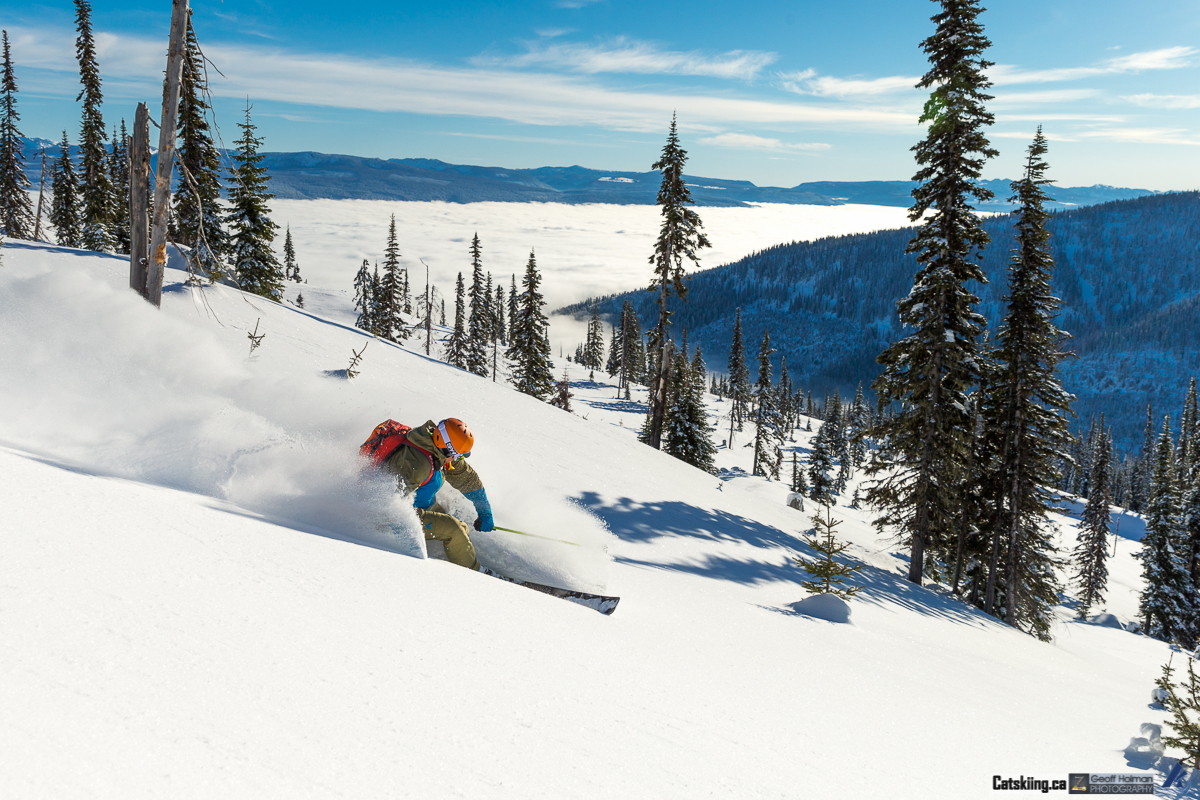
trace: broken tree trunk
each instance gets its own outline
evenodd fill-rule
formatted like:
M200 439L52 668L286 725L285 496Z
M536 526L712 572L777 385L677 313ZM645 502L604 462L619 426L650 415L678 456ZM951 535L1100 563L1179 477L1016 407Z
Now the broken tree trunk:
M130 287L147 298L148 257L149 251L149 188L150 166L149 137L149 118L147 106L139 102L136 112L130 147L130 215L131 233L130 256Z
M160 306L166 260L167 228L175 151L176 129L184 51L184 45L188 19L188 0L173 0L166 78L160 127L160 136L156 171L150 255L145 298L156 306Z

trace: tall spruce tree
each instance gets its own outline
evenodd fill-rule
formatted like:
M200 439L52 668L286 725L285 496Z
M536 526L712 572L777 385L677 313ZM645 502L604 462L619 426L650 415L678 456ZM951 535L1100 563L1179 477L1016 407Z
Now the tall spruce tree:
M465 294L465 288L462 273L459 272L456 280L455 297L455 320L453 329L447 343L446 362L461 369L467 369L468 345L468 337L466 325Z
M1142 562L1143 591L1140 596L1139 611L1143 619L1145 632L1152 637L1191 648L1195 641L1196 598L1181 549L1180 516L1173 443L1169 415L1164 421L1155 452L1154 469L1145 515L1146 526L1141 549L1137 556Z
M105 144L107 137L101 110L103 100L102 87L91 23L91 6L88 0L75 0L77 33L76 53L80 71L81 89L75 101L83 101L80 143L81 159L80 172L82 205L81 222L81 243L85 249L111 253L114 244L111 230L114 200L113 189L107 168L107 156Z
M831 476L833 468L833 460L830 453L830 443L827 431L827 423L823 423L816 436L811 439L810 446L808 473L810 487L810 497L820 503L827 505L833 505L833 480Z
M683 175L688 153L680 146L674 113L667 140L658 161L651 168L661 172L662 178L657 200L662 218L660 233L650 260L655 276L648 290L658 293L659 317L651 338L651 350L656 353L656 372L650 395L650 425L645 443L657 449L661 444L661 434L666 408L670 363L667 344L669 320L668 300L673 291L682 300L686 300L686 288L684 284L684 258L699 266L698 250L712 245L701 231L703 225L698 214L688 207L693 201Z
M60 154L52 169L51 182L53 198L49 214L49 222L55 229L57 243L62 246L76 248L82 247L79 190L79 185L65 130L60 145Z
M751 397L751 388L748 365L746 360L742 324L741 309L738 307L735 318L728 367L730 407L730 431L728 445L732 449L735 430L742 430Z
M215 280L223 273L221 262L229 248L229 239L223 223L221 201L221 155L214 142L208 117L209 111L207 73L189 11L178 111L178 139L177 160L183 173L178 191L172 196L174 219L179 244L191 248L191 259L197 272Z
M1198 405L1196 380L1194 376L1190 381L1189 387L1180 421L1179 444L1177 450L1178 469L1181 491L1190 486L1197 461L1197 451L1200 447L1200 409Z
M516 314L510 313L510 344L506 356L513 364L511 380L517 390L525 394L544 400L553 389L555 382L552 376L551 352L548 337L548 321L543 311L545 303L540 291L541 277L537 268L534 252L531 250L522 282L523 290L517 299Z
M1024 178L1014 183L1017 246L1010 260L1006 315L997 336L999 371L988 384L985 412L993 429L999 432L997 472L993 485L997 490L992 537L1004 539L1005 622L1047 639L1051 614L1060 589L1055 575L1056 553L1049 517L1055 496L1051 488L1062 478L1057 468L1070 442L1067 417L1073 397L1063 389L1056 372L1065 335L1054 323L1061 302L1051 293L1052 260L1045 204L1046 141L1039 128L1028 152ZM990 575L988 598L993 599L997 575Z
M17 125L20 118L16 108L17 85L11 59L9 40L5 29L2 33L3 41L3 60L0 75L0 231L9 239L32 239L35 227L31 201L28 191L30 184L24 173L24 160L21 147L22 135Z
M487 347L490 337L489 309L490 292L485 292L480 243L477 232L473 238L470 248L472 275L469 292L470 308L467 332L467 344L466 369L474 374L487 377L488 373L488 356Z
M268 201L275 196L268 191L269 176L266 168L261 165L263 157L258 151L264 141L255 134L256 129L251 119L251 106L247 100L244 122L238 124L243 136L235 142L237 148L233 155L233 167L229 192L230 210L226 218L230 233L230 252L238 284L244 290L278 302L282 300L283 272L272 246L278 226L270 219Z
M1107 557L1107 538L1110 522L1110 447L1104 446L1098 450L1090 478L1092 490L1082 516L1077 546L1074 550L1075 581L1080 590L1078 614L1079 618L1086 618L1093 606L1103 602L1108 580ZM1107 445L1107 436L1102 430L1101 437Z
M928 125L927 137L914 147L919 168L910 219L922 223L908 247L920 264L911 293L897 303L898 319L913 332L887 348L878 358L883 370L873 386L884 403L898 402L899 412L879 425L874 437L885 442L891 454L875 463L895 465L870 485L867 501L882 512L875 524L894 528L911 545L908 580L920 584L927 572L937 575L948 548L959 505L956 488L962 485L969 446L970 416L966 409L966 393L978 381L977 338L985 322L975 310L979 300L968 288L968 282L986 280L977 259L988 238L969 200L989 201L993 194L978 182L984 161L996 154L982 131L995 119L985 109L988 61L982 55L990 44L977 18L982 9L977 0L941 0L942 11L933 17L937 31L921 44L932 65L917 86L932 91L919 121Z
M753 392L755 407L754 415L755 431L753 470L752 474L778 480L782 461L783 425L772 384L770 356L776 352L770 345L769 331L765 331L757 358L759 369Z

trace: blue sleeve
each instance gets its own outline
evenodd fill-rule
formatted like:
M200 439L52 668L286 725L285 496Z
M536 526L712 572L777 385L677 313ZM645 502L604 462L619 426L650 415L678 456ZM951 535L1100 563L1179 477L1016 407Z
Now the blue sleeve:
M494 529L494 525L490 503L487 497L485 489L481 488L464 494L465 497L472 502L479 517L479 525L478 529L486 532Z
M435 501L436 495L443 483L444 479L441 470L435 470L429 480L414 492L414 507L421 509L428 509Z

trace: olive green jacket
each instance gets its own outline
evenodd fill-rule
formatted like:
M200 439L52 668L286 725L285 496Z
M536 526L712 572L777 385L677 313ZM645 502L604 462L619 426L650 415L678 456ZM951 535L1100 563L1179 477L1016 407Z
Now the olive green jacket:
M431 420L419 426L412 428L406 437L408 441L432 454L435 460L441 459L443 476L450 485L464 494L484 488L482 481L465 459L460 459L457 464L446 464L448 454L434 445L433 436L438 424ZM431 460L414 447L403 445L383 463L385 468L396 474L403 490L411 491L421 486L432 476Z

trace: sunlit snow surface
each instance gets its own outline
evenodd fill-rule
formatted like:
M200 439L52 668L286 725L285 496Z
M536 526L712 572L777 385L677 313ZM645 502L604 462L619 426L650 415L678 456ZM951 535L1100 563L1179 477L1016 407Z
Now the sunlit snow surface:
M1148 770L1159 776L1171 763L1124 752L1143 724L1164 722L1149 697L1168 646L1115 627L1075 623L1067 596L1051 644L1039 643L952 600L940 587L918 588L904 581L904 551L871 529L869 513L839 506L833 512L852 557L866 564L850 624L834 624L796 613L808 515L786 507L787 485L749 477L748 431L719 453L720 477L704 474L634 441L644 389L627 404L606 378L573 371L575 414L568 414L405 349L371 340L358 378L332 377L369 338L336 322L219 287L187 289L171 269L161 312L129 293L123 260L9 243L0 266L0 485L0 794L14 797L813 798L993 798L992 775L1066 779L1067 772ZM569 546L497 533L476 535L483 560L546 582L607 591L623 598L611 617L420 556L410 513L381 482L360 483L353 453L374 424L387 417L416 422L452 414L469 420L478 438L472 461L486 481L499 524L579 542ZM1125 518L1105 610L1128 622L1136 609L1138 519ZM251 357L246 333L257 323L266 338ZM400 522L400 536L378 530L381 518ZM1063 547L1074 544L1073 521L1064 519Z

